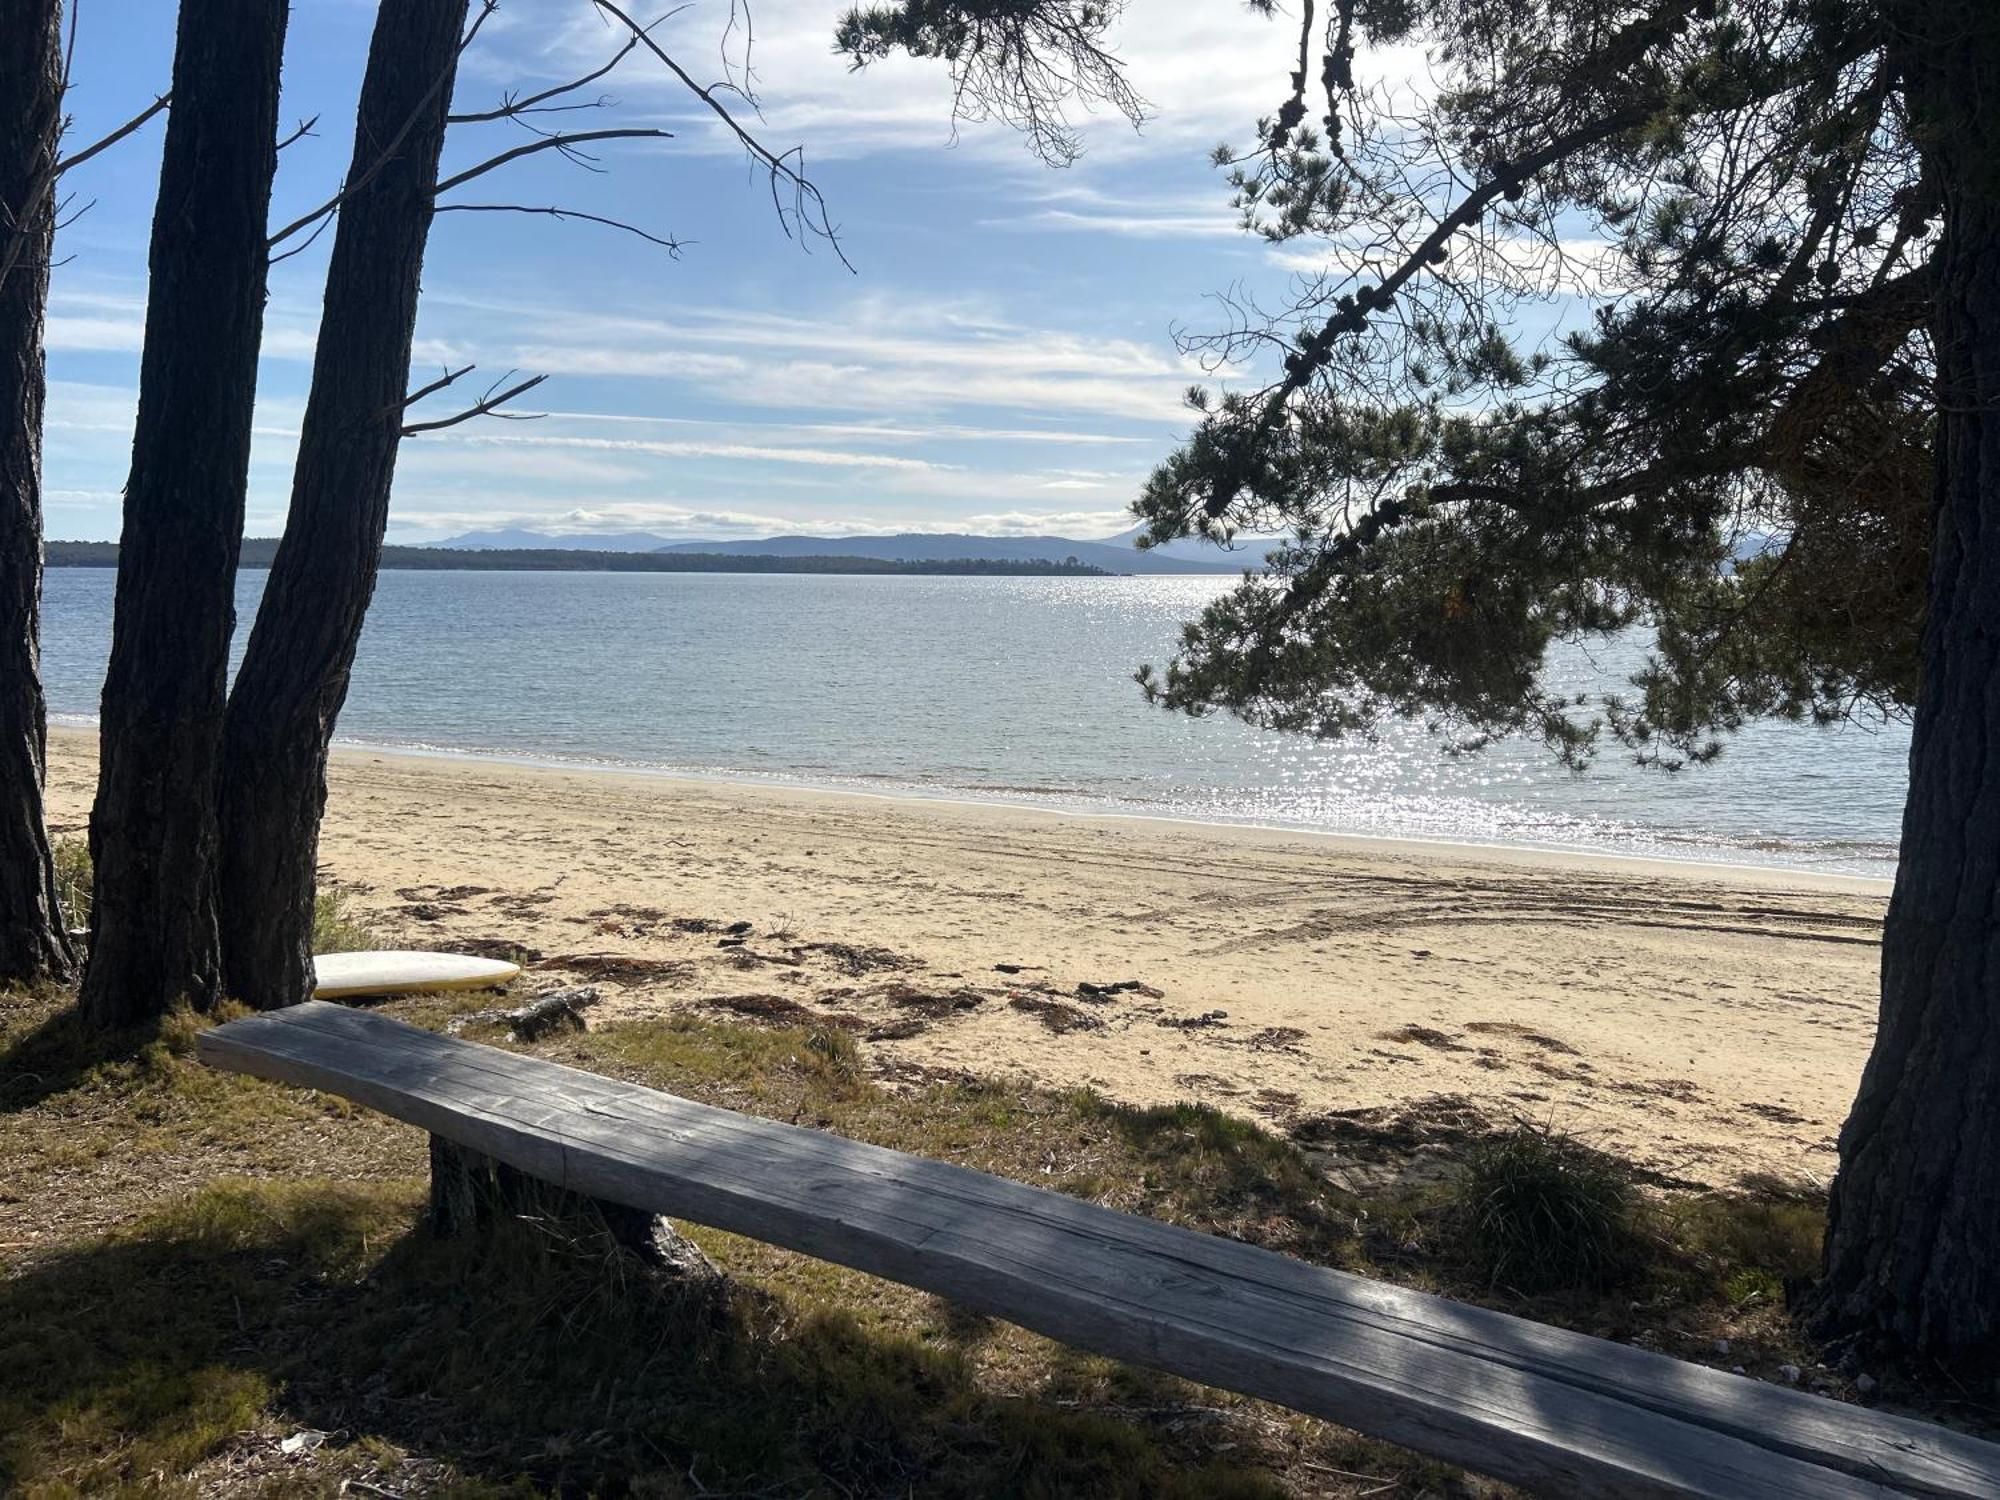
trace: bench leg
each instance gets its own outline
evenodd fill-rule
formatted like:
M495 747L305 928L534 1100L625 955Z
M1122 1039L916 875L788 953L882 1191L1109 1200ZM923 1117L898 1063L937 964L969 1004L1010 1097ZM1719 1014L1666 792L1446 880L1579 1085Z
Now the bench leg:
M490 1226L496 1218L525 1216L572 1221L591 1230L601 1226L616 1243L653 1267L689 1281L721 1281L721 1273L698 1247L679 1233L664 1217L552 1186L478 1152L434 1135L430 1136L430 1216L433 1232L446 1238L470 1234Z

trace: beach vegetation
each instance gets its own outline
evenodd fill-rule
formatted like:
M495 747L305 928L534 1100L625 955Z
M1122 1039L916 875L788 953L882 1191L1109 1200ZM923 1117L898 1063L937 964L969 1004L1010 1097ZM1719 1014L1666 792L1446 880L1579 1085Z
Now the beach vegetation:
M315 891L310 939L311 951L315 954L363 951L381 946L379 937L362 921L351 915L348 897L338 886L322 885Z
M1465 1240L1489 1285L1529 1293L1601 1289L1615 1285L1638 1261L1632 1220L1637 1194L1629 1167L1550 1127L1523 1126L1479 1142L1469 1149L1458 1188Z
M193 1043L214 1018L185 1007L123 1039L81 1025L63 995L18 991L0 998L0 1175L14 1198L15 1269L0 1287L0 1366L21 1373L0 1389L0 1477L20 1494L185 1494L256 1489L335 1494L343 1484L482 1495L547 1491L1183 1495L1208 1496L1503 1493L1427 1461L1284 1410L1070 1350L940 1299L737 1236L682 1226L727 1278L721 1300L688 1298L579 1221L528 1214L487 1234L437 1240L424 1227L425 1136L335 1097L201 1068ZM1023 1082L883 1074L860 1043L834 1067L815 1027L723 1023L678 1014L520 1043L475 1027L482 1039L721 1105L995 1173L1329 1265L1764 1374L1814 1362L1770 1292L1817 1262L1824 1199L1777 1183L1744 1194L1657 1188L1629 1169L1591 1204L1616 1206L1617 1272L1544 1281L1492 1272L1491 1231L1466 1212L1499 1182L1535 1204L1562 1200L1564 1181L1617 1170L1556 1132L1468 1136L1444 1179L1357 1193L1334 1187L1297 1139L1201 1105L1125 1107L1089 1090L1048 1091ZM1515 1213L1514 1256L1576 1242L1559 1216ZM481 997L441 996L387 1003L403 1020L441 1026ZM1845 1376L1812 1372L1835 1395Z
M62 922L72 931L89 929L91 915L92 871L87 841L77 836L53 840L52 849L54 875Z

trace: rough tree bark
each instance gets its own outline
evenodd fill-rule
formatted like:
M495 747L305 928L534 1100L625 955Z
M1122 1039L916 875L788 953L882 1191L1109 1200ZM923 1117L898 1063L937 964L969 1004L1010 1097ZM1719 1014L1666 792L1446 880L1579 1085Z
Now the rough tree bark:
M1879 1030L1855 1105L1841 1136L1822 1280L1808 1308L1819 1334L1874 1351L1975 1359L2000 1354L2000 110L2000 13L1983 0L1907 7L1905 65L1917 138L1944 189L1944 222L1933 322L1940 405L1933 565L1899 866L1885 931Z
M349 184L363 184L340 208L309 397L304 415L288 521L227 710L222 780L220 918L227 991L243 1002L271 1009L310 997L314 884L328 744L348 687L354 652L376 581L408 380L422 266L467 0L407 0L380 8L364 76Z
M288 0L183 0L179 13L173 88L149 258L150 286L132 466L126 490L110 663L102 700L99 781L89 836L95 867L93 936L82 995L84 1012L99 1025L116 1025L158 1014L181 999L204 1005L218 993L219 955L215 916L216 781L268 262L267 214L276 157L277 96Z
M42 569L41 447L45 388L43 332L53 238L53 189L60 130L62 66L60 0L0 0L0 985L65 979L74 961L64 932L44 814L46 714L39 674L39 624Z

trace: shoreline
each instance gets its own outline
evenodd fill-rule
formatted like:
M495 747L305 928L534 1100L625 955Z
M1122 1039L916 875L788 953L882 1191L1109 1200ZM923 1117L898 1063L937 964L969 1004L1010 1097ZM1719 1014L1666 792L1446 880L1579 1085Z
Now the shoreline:
M773 773L767 778L740 771L709 771L519 752L380 743L336 738L331 759L378 758L425 764L496 766L561 775L639 779L697 786L916 803L1063 818L1122 821L1194 830L1296 838L1404 852L1427 851L1457 852L1479 859L1573 862L1583 867L1624 868L1670 877L1677 873L1784 882L1801 879L1861 894L1889 894L1894 877L1818 869L1802 864L1585 848L1562 844L1374 833L1172 813L1064 805L961 788L933 790L903 782L867 787ZM94 745L95 715L50 713L48 727L51 742L59 736Z
M1873 1036L1884 883L1857 877L1059 812L1026 807L342 748L333 758L321 862L383 946L527 955L520 992L583 982L600 988L599 1023L684 1013L746 1024L849 1031L874 1077L916 1088L944 1078L1016 1078L1142 1105L1196 1100L1311 1141L1337 1137L1342 1123L1551 1124L1655 1171L1723 1187L1757 1174L1823 1182ZM74 836L87 818L95 772L93 736L64 729L50 735L50 825Z

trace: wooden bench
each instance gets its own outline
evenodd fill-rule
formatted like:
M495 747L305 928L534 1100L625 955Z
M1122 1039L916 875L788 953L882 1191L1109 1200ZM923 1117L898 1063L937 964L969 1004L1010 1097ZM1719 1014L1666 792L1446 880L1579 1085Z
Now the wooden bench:
M1281 1404L1552 1496L1709 1497L2000 1496L2000 1447L1957 1433L1385 1284L950 1165L741 1114L327 1003L313 1002L209 1029L198 1044L204 1063L343 1095L560 1189L741 1234L924 1289L1071 1345Z

